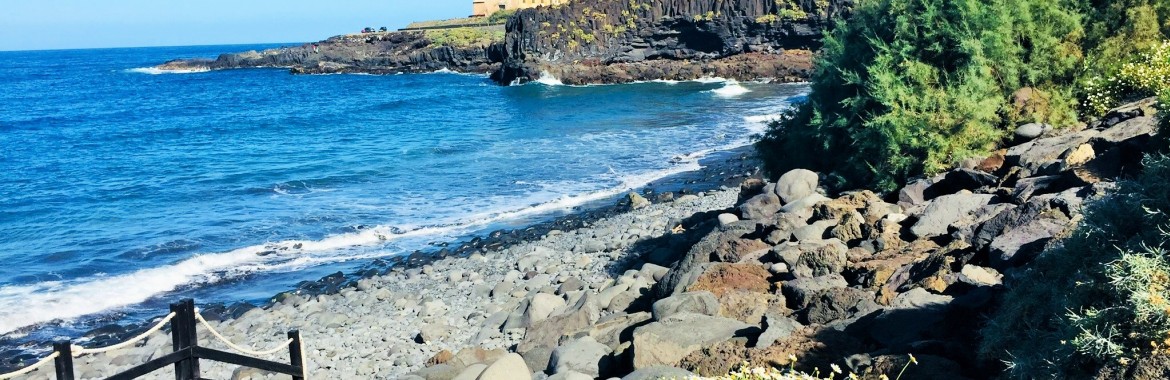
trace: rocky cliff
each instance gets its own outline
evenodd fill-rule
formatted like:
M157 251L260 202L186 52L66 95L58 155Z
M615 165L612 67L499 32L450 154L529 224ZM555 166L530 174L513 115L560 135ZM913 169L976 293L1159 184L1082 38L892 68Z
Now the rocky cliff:
M486 73L495 70L502 59L502 46L488 41L469 41L461 43L443 43L436 40L436 35L421 31L377 33L338 36L313 44L239 53L223 54L214 60L200 59L185 59L171 61L158 66L162 69L181 70L214 70L240 68L273 67L288 68L295 74L357 73L390 74L404 72L430 72L443 69L464 72L475 72Z
M547 73L569 84L612 83L660 79L683 80L714 76L745 80L768 78L783 81L805 80L812 67L811 51L818 47L821 34L835 19L846 16L853 0L575 0L562 5L522 10L510 18L505 26L442 29L338 36L315 44L223 55L214 60L176 60L158 66L163 69L204 70L257 67L285 67L296 73L373 73L426 72L444 69L463 72L492 73L493 80L505 84L535 80Z
M835 19L847 15L852 0L582 0L555 7L545 7L520 11L508 21L502 66L492 77L500 83L534 80L546 72L568 83L607 83L657 79L692 79L706 75L743 79L773 78L792 80L804 78L811 66L809 51L817 48L823 31Z

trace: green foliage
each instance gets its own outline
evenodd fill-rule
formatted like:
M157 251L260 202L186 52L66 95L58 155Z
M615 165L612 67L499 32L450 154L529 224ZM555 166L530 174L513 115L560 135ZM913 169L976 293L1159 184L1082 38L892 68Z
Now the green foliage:
M1083 32L1077 14L1059 0L859 0L848 23L839 23L824 40L812 78L812 91L807 102L783 121L774 124L757 146L772 174L800 167L831 173L847 187L866 186L884 191L894 189L911 176L941 172L960 160L987 153L1006 135L1010 122L1006 110L1010 93L1024 86L1040 88L1057 97L1069 94L1060 85L1071 82L1081 61L1078 41ZM1062 121L1069 115L1057 115Z
M487 22L491 24L498 24L505 23L510 17L516 13L516 10L501 10L496 12L489 16Z
M1093 114L1101 114L1122 100L1137 97L1146 97L1155 95L1163 89L1170 88L1170 41L1163 42L1126 59L1124 63L1114 66L1115 73L1107 77L1099 73L1086 75L1082 83L1084 101L1083 105L1087 111Z
M460 47L483 46L489 45L493 43L503 41L505 36L504 31L492 28L481 28L467 27L465 28L437 29L427 30L425 32L426 37L430 40L433 45L440 46Z
M1085 49L1087 56L1080 82L1079 96L1084 110L1091 114L1098 114L1124 100L1136 96L1148 96L1149 93L1137 92L1120 82L1124 80L1122 72L1124 65L1135 63L1137 58L1157 49L1170 35L1170 0L1121 0L1117 1L1095 1L1083 3L1086 23L1085 28Z
M763 16L757 17L755 20L756 23L764 24L773 23L779 20L779 16L775 14L768 14Z
M985 329L981 354L990 359L1001 360L1008 364L1008 375L1015 378L1081 378L1094 376L1105 365L1120 365L1170 347L1170 258L1164 248L1170 241L1170 156L1155 154L1146 158L1144 171L1132 181L1123 182L1116 194L1087 206L1084 220L1073 235L1064 240L1063 244L1044 253L1016 278L1020 279L1005 296L1002 307Z

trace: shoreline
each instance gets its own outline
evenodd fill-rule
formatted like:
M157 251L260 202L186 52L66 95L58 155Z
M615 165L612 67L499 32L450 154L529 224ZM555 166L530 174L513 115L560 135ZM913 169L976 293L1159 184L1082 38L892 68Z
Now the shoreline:
M197 305L204 311L221 318L236 317L256 308L270 308L287 296L311 297L321 295L333 295L357 285L358 281L388 274L395 270L418 268L443 259L465 259L473 254L496 250L505 250L515 246L533 243L552 231L570 231L587 227L600 220L623 214L629 210L627 193L637 193L655 204L669 202L676 197L736 186L745 179L760 171L751 144L731 149L711 152L698 160L701 169L666 176L641 187L614 196L532 218L523 227L494 229L470 234L451 240L428 242L429 249L365 260L359 265L340 265L346 268L313 280L304 280L263 300L242 300L232 303L217 302ZM74 342L92 346L103 346L120 342L143 332L152 325L148 320L155 320L164 314L166 300L177 301L179 294L162 294L143 303L158 304L158 314L147 317L147 321L126 321L125 313L113 310L68 321L53 321L24 327L0 337L0 356L11 358L0 364L0 372L21 367L27 363L9 361L25 361L42 356L50 350L53 340L36 339L37 333L62 328L62 324L76 323L90 326L79 336L73 337Z

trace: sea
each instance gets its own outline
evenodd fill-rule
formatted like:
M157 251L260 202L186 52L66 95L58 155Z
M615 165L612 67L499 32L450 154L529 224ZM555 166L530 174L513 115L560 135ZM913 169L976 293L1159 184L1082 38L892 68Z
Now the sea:
M749 145L770 121L804 98L806 84L741 83L715 78L687 81L568 87L550 76L525 85L499 86L484 76L445 72L391 75L292 75L285 69L250 69L204 72L166 72L151 67L174 58L214 57L221 53L273 48L280 44L251 45L0 52L0 267L0 338L38 337L44 340L74 336L101 323L127 321L164 313L167 302L193 296L201 303L262 302L305 281L338 271L351 271L374 260L392 258L503 228L518 228L600 204L668 177L698 170L704 157Z

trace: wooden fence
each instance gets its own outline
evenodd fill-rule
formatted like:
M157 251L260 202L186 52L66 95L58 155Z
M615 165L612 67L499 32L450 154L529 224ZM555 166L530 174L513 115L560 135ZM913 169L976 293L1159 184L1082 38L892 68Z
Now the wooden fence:
M289 331L287 344L290 358L289 363L282 363L199 346L198 337L196 328L199 322L205 322L197 313L192 299L185 299L170 306L172 314L168 315L170 319L173 351L171 353L154 359L107 378L107 380L122 380L135 379L173 365L176 380L206 380L200 376L200 359L244 366L291 376L295 380L304 380L306 374L299 330ZM7 374L0 374L0 380L12 378L31 371L51 358L54 362L56 379L61 380L75 380L73 358L77 355L93 352L103 352L114 346L103 349L79 350L69 341L54 343L54 353L40 362L19 371ZM160 328L165 320L157 326L142 337ZM230 342L223 340L230 347L239 348ZM212 334L219 338L223 338L212 329Z

